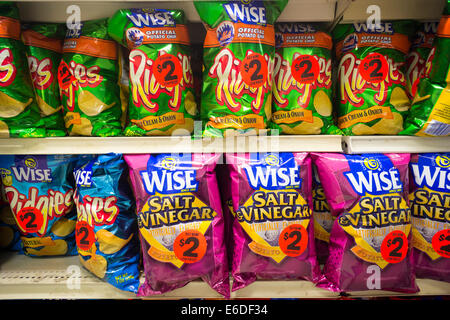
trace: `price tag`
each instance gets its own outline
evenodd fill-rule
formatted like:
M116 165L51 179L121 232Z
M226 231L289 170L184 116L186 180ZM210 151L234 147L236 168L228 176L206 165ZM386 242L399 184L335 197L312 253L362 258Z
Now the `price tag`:
M69 67L66 62L62 60L58 68L58 79L59 87L64 90L70 87L70 86L76 79L71 72Z
M433 236L432 241L432 245L434 250L441 256L445 258L450 258L450 229L445 229L438 232Z
M390 263L398 263L402 261L406 257L408 250L408 241L406 236L404 232L400 230L394 230L387 235L383 240L381 247L381 254L384 260Z
M196 263L202 259L206 252L207 245L206 240L203 234L197 230L186 230L177 236L174 242L173 250L177 258L186 263Z
M160 56L154 61L153 66L153 73L156 79L162 86L167 87L173 87L179 84L181 81L183 73L182 72L182 67L180 62L178 58L173 55L169 54L165 54Z
M306 229L302 225L298 224L292 224L283 229L280 235L279 240L279 246L283 253L285 253L287 256L294 257L301 255L306 249L308 244L308 235Z
M301 55L296 58L292 63L291 68L291 73L295 80L300 83L306 84L310 84L315 82L319 74L320 69L317 59L312 56L308 55Z
M241 64L240 69L240 73L243 80L248 86L255 88L261 87L266 83L268 72L267 62L261 54L257 53L252 53L244 58Z
M95 242L95 234L93 228L85 221L78 221L76 227L76 241L78 248L84 251L88 251L92 246Z
M42 226L43 222L43 216L41 211L36 208L32 207L24 207L18 212L17 216L17 220L19 227L27 233L35 233L39 231Z
M378 53L371 53L364 58L359 65L358 70L361 75L366 81L374 83L378 83L382 81L386 78L388 71L389 66L384 56Z

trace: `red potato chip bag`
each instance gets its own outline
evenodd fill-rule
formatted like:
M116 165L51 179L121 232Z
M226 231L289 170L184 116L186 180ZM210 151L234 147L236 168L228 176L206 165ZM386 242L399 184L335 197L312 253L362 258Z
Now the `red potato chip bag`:
M324 276L317 286L334 291L359 291L375 289L413 293L418 291L415 280L412 250L411 214L408 198L408 167L410 154L371 154L351 155L327 153L319 154L312 153L331 212L336 218L330 233L330 253L323 270Z

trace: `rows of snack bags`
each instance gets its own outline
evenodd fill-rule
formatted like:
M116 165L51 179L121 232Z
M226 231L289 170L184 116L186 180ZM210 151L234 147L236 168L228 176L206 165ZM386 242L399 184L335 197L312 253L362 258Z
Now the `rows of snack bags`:
M417 293L416 277L450 282L450 153L400 154L371 154L349 155L338 153L250 153L246 154L150 154L128 155L115 154L71 156L67 155L32 155L0 156L0 165L3 187L3 202L0 217L0 243L2 247L31 257L79 255L81 265L98 277L118 288L144 296L161 294L184 286L193 280L201 279L227 299L231 293L259 280L306 280L321 288L341 292L377 289L409 293ZM139 282L141 270L145 276L143 284ZM233 280L230 288L229 274Z
M275 1L193 1L206 30L202 53L189 39L190 27L182 10L144 9L123 9L108 18L70 25L50 23L21 23L16 4L5 2L0 4L0 109L0 135L4 137L35 137L72 135L97 136L189 135L193 133L195 119L202 122L202 135L219 137L240 134L309 134L450 136L449 89L449 15L450 1L446 6L441 20L423 23L408 20L386 21L372 25L365 23L339 24L329 33L322 24L276 23L288 0Z

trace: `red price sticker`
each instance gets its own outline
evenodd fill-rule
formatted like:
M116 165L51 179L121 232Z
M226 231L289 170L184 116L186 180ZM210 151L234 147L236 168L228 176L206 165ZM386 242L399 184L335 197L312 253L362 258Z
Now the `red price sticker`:
M255 88L261 87L266 83L267 79L268 71L267 62L261 54L257 53L252 53L244 58L241 64L240 69L240 73L243 80L248 86Z
M306 249L308 244L308 235L306 229L302 225L298 224L292 224L283 229L280 235L279 240L279 246L283 253L285 253L287 256L294 257L301 255Z
M371 53L362 60L358 68L358 70L361 75L366 81L374 83L378 83L382 81L386 78L388 71L389 66L387 61L384 56L378 53Z
M76 227L76 241L78 248L84 251L88 251L92 246L95 242L95 234L93 228L85 221L78 221Z
M438 232L433 236L432 241L432 245L434 250L441 256L445 258L450 258L450 229L445 229Z
M310 84L315 82L319 74L320 68L317 59L312 56L308 55L300 55L292 61L291 69L291 73L295 80L300 83L306 84Z
M27 233L35 233L39 231L42 226L43 222L43 216L41 211L36 208L32 207L24 207L18 212L17 216L17 220L19 227Z
M66 62L62 60L59 66L57 71L59 87L64 90L68 88L76 79L71 72L69 67Z
M408 240L404 232L400 230L394 230L387 235L383 240L381 247L381 254L384 260L390 263L398 263L402 261L406 257L408 250Z
M178 58L173 55L169 54L165 54L160 56L154 61L153 66L153 73L156 79L162 86L167 87L173 87L177 85L181 82L182 76L182 67L180 62Z
M206 252L207 245L206 240L203 234L197 230L186 230L177 236L174 242L173 250L177 258L186 263L196 263L202 259Z

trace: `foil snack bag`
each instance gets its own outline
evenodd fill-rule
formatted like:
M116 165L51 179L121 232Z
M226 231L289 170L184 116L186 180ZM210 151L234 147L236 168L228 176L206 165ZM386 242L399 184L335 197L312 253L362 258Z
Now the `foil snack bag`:
M404 129L404 121L411 104L406 91L405 63L410 47L410 40L415 30L415 23L411 21L382 21L378 27L376 25L370 26L365 23L341 24L337 25L333 32L333 38L336 43L335 46L336 56L339 62L338 69L337 98L337 124L345 135L395 135Z
M29 67L33 84L36 94L36 100L43 118L46 130L46 136L65 136L66 132L64 123L63 114L58 81L58 69L62 56L62 47L65 30L64 24L48 23L25 24L22 33L22 39L27 48L28 62Z
M410 198L412 218L412 240L414 249L415 271L418 278L430 278L436 280L450 282L450 153L426 153L424 154L414 154L411 156L410 171L411 178L410 183Z
M195 1L194 4L207 32L204 43L203 76L203 84L201 102L201 117L204 129L203 135L220 137L239 134L257 134L262 130L266 133L271 116L272 102L272 75L274 63L275 45L275 36L274 23L286 5L288 0L276 1Z
M71 173L73 169L73 158L69 155L2 155L0 159L0 170L6 197L21 235L24 253L29 256L39 256L76 255L75 231L76 219L76 213L73 207L73 181Z
M226 298L230 297L227 255L225 244L224 222L215 171L214 171L220 155L204 154L159 154L151 155L124 155L130 170L130 178L136 199L136 206L143 258L145 280L138 292L139 297L164 293L179 288L196 279L201 279Z
M117 11L108 21L108 34L115 40L129 49L129 79L130 86L128 124L124 132L128 136L157 135L190 135L194 127L194 118L197 114L197 105L195 100L194 81L191 65L191 52L189 35L184 12L180 10L148 9L126 9Z
M45 137L45 129L43 120L41 118L33 87L27 62L26 49L21 39L21 26L19 12L16 3L10 2L1 2L0 5L0 103L0 137Z
M332 64L331 51L333 43L330 35L320 29L320 27L312 24L288 23L275 23L276 48L273 75L273 111L271 123L271 128L277 129L283 134L341 134L340 130L334 125L332 99Z
M13 251L21 251L21 245L20 234L17 227L16 222L12 213L8 202L6 198L3 185L0 180L0 249L3 249Z
M107 19L100 19L80 23L67 31L63 46L63 57L58 69L58 78L64 111L64 119L69 135L76 136L119 136L122 132L121 116L125 109L126 103L119 84L121 68L119 64L118 51L118 46L107 34Z
M411 213L408 200L408 185L409 179L408 166L410 154L372 154L350 155L328 153L314 154L313 158L317 168L331 212L336 218L330 233L329 255L323 270L324 275L318 286L334 291L386 290L412 293L418 291L415 280L412 250Z
M315 282L319 280L320 270L317 262L314 239L314 226L312 212L312 202L311 185L312 181L311 160L307 153L252 153L248 154L226 154L226 160L230 173L230 186L232 202L230 209L232 216L232 259L233 291L246 287L258 279L283 280L303 279Z
M139 242L134 200L128 180L128 174L125 162L120 154L108 154L81 158L74 172L76 187L74 198L77 210L76 240L80 260L83 266L101 279L106 281L119 289L137 293L139 285Z

